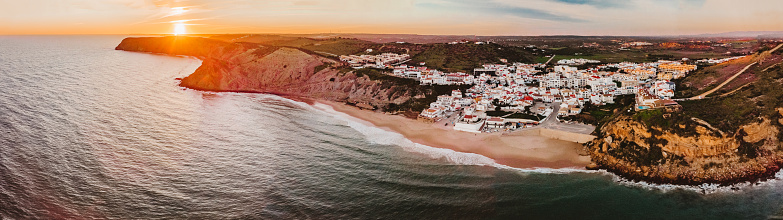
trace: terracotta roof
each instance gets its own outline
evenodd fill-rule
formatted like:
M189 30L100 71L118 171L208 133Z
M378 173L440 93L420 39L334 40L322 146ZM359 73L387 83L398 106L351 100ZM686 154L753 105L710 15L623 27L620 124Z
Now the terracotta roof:
M493 117L486 120L489 122L502 122L505 121L501 118L497 118Z

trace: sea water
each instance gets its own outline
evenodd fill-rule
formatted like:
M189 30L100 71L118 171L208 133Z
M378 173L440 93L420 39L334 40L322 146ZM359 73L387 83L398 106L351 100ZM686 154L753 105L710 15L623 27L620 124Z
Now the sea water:
M783 184L776 180L736 187L677 187L628 182L605 172L590 172L577 169L517 169L501 165L486 157L416 144L400 135L369 126L341 113L319 106L312 106L272 95L200 92L181 88L175 79L191 73L202 63L197 59L118 51L113 49L125 36L0 36L0 219L413 219L765 219L783 207Z

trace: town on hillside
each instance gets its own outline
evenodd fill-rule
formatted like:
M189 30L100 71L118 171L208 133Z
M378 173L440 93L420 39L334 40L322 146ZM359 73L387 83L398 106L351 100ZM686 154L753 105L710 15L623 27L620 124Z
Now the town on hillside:
M445 122L456 130L476 133L506 131L534 127L551 118L579 115L588 106L598 106L614 104L617 96L635 95L635 111L664 108L674 110L681 108L677 102L672 100L676 86L671 80L678 79L697 69L697 65L679 61L660 60L655 62L641 63L626 62L601 64L601 61L578 58L559 60L553 68L547 69L545 64L506 63L505 59L497 64L487 64L473 70L472 74L461 72L449 73L425 67L423 62L419 66L402 64L410 60L410 55L404 54L385 53L378 55L359 55L341 56L340 60L348 63L355 68L374 68L390 70L389 75L417 80L422 85L473 85L465 91L454 90L450 95L442 95L419 114L419 119L434 122ZM741 58L741 56L721 59L704 59L695 62L718 64ZM588 68L581 69L577 67L586 64L595 64ZM634 42L631 46L644 45L640 42Z

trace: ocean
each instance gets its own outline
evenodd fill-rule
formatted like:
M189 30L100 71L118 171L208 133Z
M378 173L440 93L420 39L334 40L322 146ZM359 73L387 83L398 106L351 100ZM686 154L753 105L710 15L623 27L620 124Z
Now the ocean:
M765 219L783 208L783 184L779 179L734 187L678 187L629 182L606 172L571 169L517 169L497 164L489 158L416 144L398 134L367 126L346 115L273 95L202 92L181 88L175 79L192 73L201 63L198 59L118 51L113 48L126 36L0 36L0 219Z

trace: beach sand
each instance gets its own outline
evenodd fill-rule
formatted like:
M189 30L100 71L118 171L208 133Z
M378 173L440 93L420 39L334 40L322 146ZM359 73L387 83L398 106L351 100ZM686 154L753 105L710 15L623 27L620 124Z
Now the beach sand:
M361 120L366 124L401 134L413 142L433 147L450 149L461 152L479 154L494 159L497 163L518 168L573 168L582 169L591 162L589 157L579 155L578 151L583 148L581 144L547 138L535 135L494 133L490 134L485 133L479 134L457 131L445 126L445 122L428 123L411 119L396 115L392 115L364 110L337 102L321 101L316 101L316 107L325 108L318 103L330 107L336 111L341 112Z

